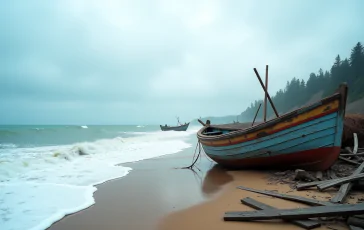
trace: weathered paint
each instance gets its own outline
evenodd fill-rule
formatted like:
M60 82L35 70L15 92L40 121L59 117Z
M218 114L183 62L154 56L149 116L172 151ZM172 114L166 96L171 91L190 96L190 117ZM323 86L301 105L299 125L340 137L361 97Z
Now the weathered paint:
M310 111L307 111L304 113L299 114L295 117L287 121L278 123L276 125L244 135L233 137L228 139L218 140L210 140L212 141L204 140L200 140L201 143L208 146L222 146L234 144L252 140L259 138L259 133L264 133L267 135L275 133L291 127L297 126L298 125L318 118L332 113L338 111L339 104L339 100L335 100L327 104L319 106ZM331 107L331 110L326 110L327 105Z
M275 156L250 158L230 160L222 159L218 157L210 156L215 162L226 167L239 169L243 168L250 169L260 169L275 168L280 169L285 168L313 170L325 170L329 168L337 159L340 153L340 147L324 147L322 148L308 150L300 152L296 152L289 154L283 154Z
M345 85L340 88L340 93L320 101L308 107L300 109L287 115L251 128L236 130L228 130L217 127L204 127L198 133L198 138L206 154L218 163L230 167L238 168L261 167L292 167L316 170L324 170L330 167L339 156L341 144L341 139L343 131L343 123L345 112L346 93L347 88ZM204 136L202 131L207 129L211 132L216 131L224 131L221 135Z

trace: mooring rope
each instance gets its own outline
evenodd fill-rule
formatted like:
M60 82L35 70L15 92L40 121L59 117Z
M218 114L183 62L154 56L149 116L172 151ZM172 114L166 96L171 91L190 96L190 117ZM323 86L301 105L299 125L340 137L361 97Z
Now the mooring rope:
M182 169L192 169L192 168L195 164L199 158L201 154L201 145L199 141L196 146L194 155L192 164L191 165L186 167L182 167ZM199 147L199 151L197 157L195 158L197 147L197 146ZM198 169L197 166L196 168Z

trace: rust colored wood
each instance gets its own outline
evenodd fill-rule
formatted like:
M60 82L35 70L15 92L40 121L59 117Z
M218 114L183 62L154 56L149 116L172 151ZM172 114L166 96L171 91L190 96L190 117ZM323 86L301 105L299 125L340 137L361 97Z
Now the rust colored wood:
M255 74L256 74L259 81L262 87L265 92L270 103L275 113L276 117L279 117L279 115L273 103L269 94L262 81L259 74L256 69L257 68L254 68Z
M251 198L247 197L248 198L241 199L241 203L245 204L246 205L255 209L262 210L273 209L277 209L277 208L267 205ZM316 228L321 226L322 225L318 222L313 220L306 219L308 220L291 220L290 222L296 225L305 229L311 229Z
M265 87L266 91L265 89L264 105L264 114L263 121L266 122L267 116L267 100L268 84L268 65L266 65L266 74L265 83Z
M350 182L348 183L342 184L338 192L330 201L334 203L342 203L346 196L348 194L351 189L353 185L354 184ZM364 169L364 162L353 172L352 176L357 175L361 173Z
M233 212L225 212L224 219L226 221L243 221L266 220L278 219L289 220L300 220L309 218L322 217L328 217L341 216L345 217L364 213L364 204L339 204L331 206L325 206L313 207L297 209L289 209L273 210L273 209L257 211Z
M345 177L338 179L333 180L335 181L330 181L330 180L318 185L317 184L317 188L321 191L322 191L328 188L333 187L337 185L345 184L345 183L357 180L363 179L364 177L364 173L362 173L360 174L354 175L346 177Z
M329 202L321 201L320 201L303 197L291 195L282 194L269 191L266 191L249 188L242 186L238 186L237 188L244 190L253 192L257 193L271 196L284 199L287 200L294 201L310 205L317 206L326 206L335 205Z
M256 118L261 106L261 104L259 104L259 106L256 112L255 116L251 125L252 127L254 125Z

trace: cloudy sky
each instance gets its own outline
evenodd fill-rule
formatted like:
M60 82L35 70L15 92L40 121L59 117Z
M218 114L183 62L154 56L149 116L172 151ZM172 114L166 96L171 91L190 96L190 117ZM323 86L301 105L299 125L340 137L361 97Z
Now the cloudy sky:
M272 95L293 77L307 79L311 72L317 72L319 68L329 69L337 54L348 58L351 48L359 41L364 42L364 1L306 0L227 1L223 0L84 0L34 1L2 1L0 8L0 124L175 124L175 115L179 115L182 122L209 115L220 116L240 113L253 101L262 97L263 93L253 71L255 66L262 76L268 63L270 76L269 90Z

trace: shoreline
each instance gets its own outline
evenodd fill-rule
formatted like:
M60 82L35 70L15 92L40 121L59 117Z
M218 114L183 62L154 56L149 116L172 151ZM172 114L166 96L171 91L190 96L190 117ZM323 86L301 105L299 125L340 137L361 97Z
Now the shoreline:
M146 194L153 195L153 200L157 199L165 203L157 209L159 214L155 215L155 210L146 210L143 214L149 216L142 225L148 225L152 224L157 227L157 220L163 216L175 210L180 210L201 202L207 199L198 191L199 185L192 170L178 168L190 165L194 154L196 141L192 137L190 142L191 146L179 152L133 162L117 164L121 166L133 168L126 176L110 180L94 186L97 188L93 195L95 203L87 208L71 214L67 215L51 225L48 229L74 229L78 228L85 229L120 229L126 221L133 219L133 215L137 215L142 211L137 208L151 202L147 199L137 202L138 197L142 197L144 189L148 190ZM181 199L173 205L166 197L172 197L176 194L185 189L194 189L193 193L186 191L187 197L175 197ZM207 171L212 163L203 159L204 163L198 165L203 171ZM126 217L124 218L111 218L107 214L108 212L113 213L123 213ZM135 223L135 229L140 229L141 225L136 222L131 221ZM116 221L119 222L119 225L112 224ZM133 224L127 223L129 229ZM159 180L159 182L153 182L154 179ZM178 181L185 183L177 184ZM173 184L175 188L170 189ZM135 209L131 213L130 209ZM120 196L116 195L121 192ZM166 183L170 185L166 187ZM153 189L153 194L150 193ZM91 221L96 219L96 222ZM97 223L104 223L99 225ZM164 193L164 195L159 194Z
M298 191L291 189L289 185L282 182L276 183L269 180L272 176L272 171L239 170L231 171L223 169L203 154L201 159L197 161L194 171L180 168L191 164L195 148L196 140L192 139L191 147L184 149L180 152L120 165L133 168L126 176L103 183L96 186L97 190L94 194L95 203L88 208L67 216L56 222L48 229L52 230L81 229L93 230L100 229L129 229L148 230L152 229L161 230L204 229L227 229L231 230L240 229L251 229L258 230L267 228L280 230L289 229L302 229L290 223L281 221L259 222L245 222L223 221L224 212L231 211L249 211L253 209L240 203L240 199L250 197L266 204L279 208L293 208L308 207L306 205L254 193L235 188L240 185L261 190L273 190L285 194L297 195L318 200L329 200L336 191L332 189L322 193L315 190ZM343 222L330 222L316 229L326 229L330 227L338 230L349 229ZM351 203L364 198L362 194L353 194L347 199Z

